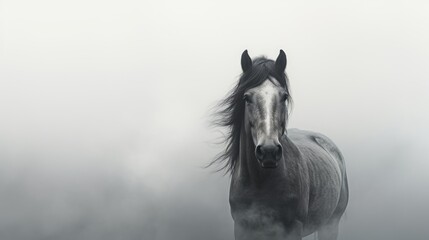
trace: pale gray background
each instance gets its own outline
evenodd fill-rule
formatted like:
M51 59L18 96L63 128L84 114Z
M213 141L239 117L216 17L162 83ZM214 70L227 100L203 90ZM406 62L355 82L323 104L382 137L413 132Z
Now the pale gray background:
M295 104L289 126L320 131L331 137L343 151L347 161L351 193L347 215L341 226L341 238L350 240L371 239L385 240L428 239L429 191L428 114L429 92L429 1L423 1L155 1L110 1L92 0L58 1L2 0L0 4L0 239L12 240L35 239L125 239L163 240L176 239L232 239L232 225L227 197L229 178L202 168L221 149L213 144L221 135L217 130L207 128L211 109L232 87L240 73L240 53L247 48L252 57L264 54L274 59L281 47L288 55L288 72Z

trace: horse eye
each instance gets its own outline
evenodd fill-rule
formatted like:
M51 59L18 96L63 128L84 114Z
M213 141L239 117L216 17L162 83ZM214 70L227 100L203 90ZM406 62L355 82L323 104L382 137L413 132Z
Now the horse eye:
M282 94L281 98L281 102L283 102L287 100L288 95L285 93L283 94Z
M251 103L251 99L249 95L247 94L246 93L243 97L244 101L248 103Z

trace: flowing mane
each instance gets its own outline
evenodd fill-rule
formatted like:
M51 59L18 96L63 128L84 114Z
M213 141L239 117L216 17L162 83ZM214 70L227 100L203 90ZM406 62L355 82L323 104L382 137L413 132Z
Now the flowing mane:
M238 83L228 95L218 105L219 109L216 113L217 117L215 121L216 125L228 128L228 132L225 138L226 147L225 150L220 153L210 165L217 162L222 163L222 167L218 170L225 170L230 173L234 172L237 160L239 156L239 149L240 133L242 128L245 105L244 106L243 94L248 90L261 84L268 79L272 81L276 80L285 90L288 97L286 101L288 107L292 100L290 97L288 85L288 80L287 76L284 72L280 73L276 70L275 61L266 58L263 56L257 58L252 61L252 66L250 70L243 73L240 77Z

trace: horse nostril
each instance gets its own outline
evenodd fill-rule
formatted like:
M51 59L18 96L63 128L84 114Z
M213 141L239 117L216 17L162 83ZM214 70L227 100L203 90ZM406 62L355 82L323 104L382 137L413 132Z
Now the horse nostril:
M282 156L282 146L279 144L276 145L277 148L275 152L275 158L276 160L280 160Z
M258 160L263 161L277 161L281 159L282 155L282 146L279 144L269 144L267 145L258 145L255 150L255 155Z
M264 157L264 153L262 147L259 145L256 147L255 154L257 158L257 159L262 160Z

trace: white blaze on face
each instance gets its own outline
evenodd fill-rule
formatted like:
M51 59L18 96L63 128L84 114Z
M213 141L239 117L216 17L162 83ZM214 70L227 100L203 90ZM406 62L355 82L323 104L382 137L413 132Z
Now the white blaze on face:
M271 81L267 79L259 88L258 91L259 92L264 104L263 103L264 109L264 118L266 134L270 134L272 129L271 130L273 119L273 106L275 98L275 96L278 92L278 89L276 85Z

